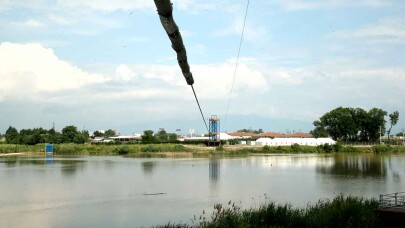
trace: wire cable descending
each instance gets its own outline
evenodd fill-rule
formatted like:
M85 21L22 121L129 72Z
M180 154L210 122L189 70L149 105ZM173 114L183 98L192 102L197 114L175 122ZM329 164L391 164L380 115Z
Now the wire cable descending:
M197 103L202 117L207 130L209 133L209 129L208 127L204 116L200 105L195 91L193 85L191 85L191 87L195 97Z
M230 103L230 102L232 95L235 79L238 65L239 61L240 53L243 39L244 35L245 26L248 12L250 0L248 0L247 3L244 20L241 36L239 46L234 72L233 78L231 86L231 90L229 96L227 107L224 124L224 129L227 130L226 126L227 124L227 119Z

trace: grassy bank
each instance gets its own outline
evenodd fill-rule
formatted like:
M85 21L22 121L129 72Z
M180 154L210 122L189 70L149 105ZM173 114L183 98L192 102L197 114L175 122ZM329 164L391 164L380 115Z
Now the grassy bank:
M303 209L293 208L290 204L280 205L271 202L263 205L258 208L244 210L234 204L230 203L226 206L218 204L214 206L214 213L207 219L205 213L198 218L194 218L191 225L187 224L167 224L159 227L165 227L169 228L174 227L376 227L379 225L383 225L376 216L374 209L378 208L378 201L374 199L367 199L356 197L349 197L339 196L331 200L322 200L313 205L309 205Z
M291 154L314 153L373 153L377 154L390 153L405 153L405 146L392 146L380 145L368 147L362 147L344 146L340 144L334 145L326 145L314 147L312 146L301 146L296 144L291 146L279 146L275 147L265 146L245 146L237 145L231 146L209 147L202 145L163 144L133 144L111 145L99 144L101 145L81 144L58 144L54 146L55 154L66 155L124 155L134 157L196 157L219 156L246 156L252 154ZM39 152L44 150L45 144L40 144L31 146L27 145L20 145L0 144L0 154L24 152Z

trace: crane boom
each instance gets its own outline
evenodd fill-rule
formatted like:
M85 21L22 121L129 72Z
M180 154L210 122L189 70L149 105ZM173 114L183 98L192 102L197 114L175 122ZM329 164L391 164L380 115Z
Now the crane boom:
M160 19L161 23L167 34L172 44L172 48L176 51L178 63L181 69L182 73L185 78L188 85L194 85L194 80L192 74L190 71L190 67L187 60L187 55L185 47L183 43L182 37L178 27L175 22L173 18L173 9L172 4L170 0L154 0Z

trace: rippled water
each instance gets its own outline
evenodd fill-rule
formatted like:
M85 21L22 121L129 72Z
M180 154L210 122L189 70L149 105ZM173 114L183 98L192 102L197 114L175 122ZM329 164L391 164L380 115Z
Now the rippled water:
M200 216L203 210L210 212L215 203L226 203L230 200L243 207L253 207L270 200L282 203L289 202L298 207L303 207L309 202L315 202L319 199L333 197L341 193L377 198L379 194L405 191L405 155L272 155L270 156L254 156L238 158L210 159L148 159L113 157L4 157L0 158L0 227L131 227L148 226L173 222L190 222L194 215Z

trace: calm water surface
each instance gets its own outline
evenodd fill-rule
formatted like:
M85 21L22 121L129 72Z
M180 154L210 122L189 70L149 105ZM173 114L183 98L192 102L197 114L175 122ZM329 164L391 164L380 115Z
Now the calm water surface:
M171 222L190 222L194 215L200 216L203 210L210 212L215 203L227 204L230 199L245 208L257 206L266 201L266 195L270 200L282 203L289 202L298 207L303 207L308 203L323 198L330 198L342 193L360 196L375 197L383 193L405 191L405 155L274 155L270 156L254 156L239 158L209 159L148 159L113 157L0 157L0 227L132 227L149 226Z

